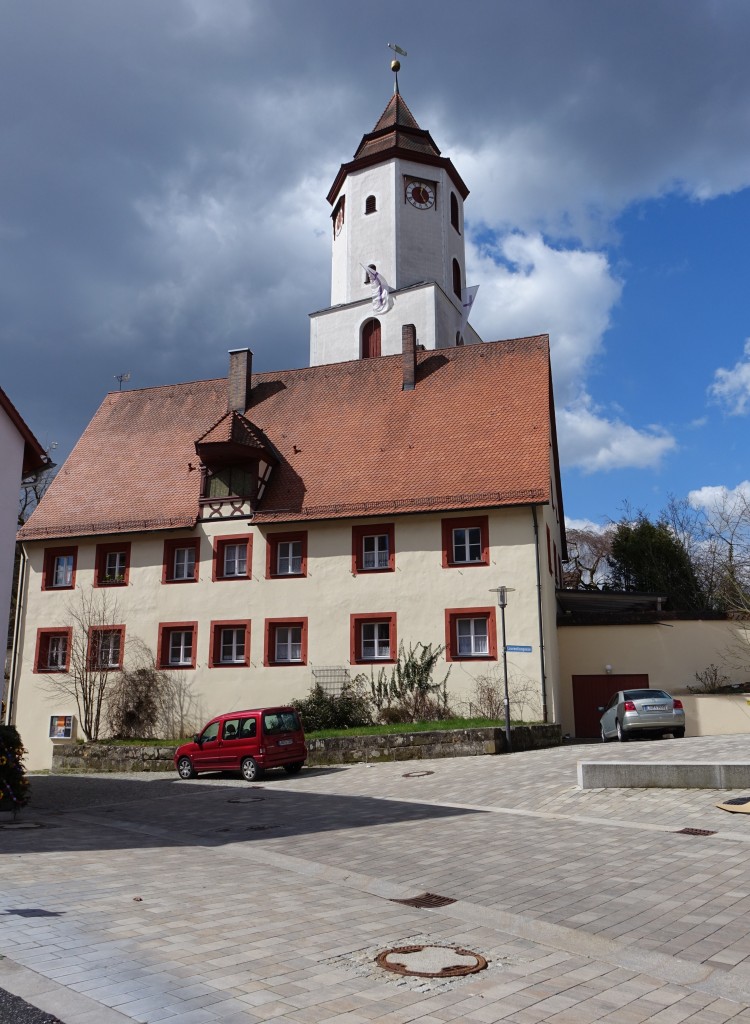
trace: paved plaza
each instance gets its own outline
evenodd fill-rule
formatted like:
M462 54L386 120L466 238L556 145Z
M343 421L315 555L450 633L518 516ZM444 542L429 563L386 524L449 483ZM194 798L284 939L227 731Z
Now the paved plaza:
M534 1024L750 1022L750 815L728 814L714 807L720 799L741 794L703 790L578 790L575 765L582 759L750 760L745 736L580 746L500 756L311 769L294 778L273 772L254 786L224 775L185 782L171 776L34 776L32 804L16 828L0 827L0 986L70 1024L171 1021L175 1024L294 1024L439 1024L447 1022ZM384 970L374 959L388 949L421 945L462 949L487 961L487 968L464 978L416 978ZM455 902L425 909L396 902L428 892ZM709 831L712 835L681 834L684 828Z

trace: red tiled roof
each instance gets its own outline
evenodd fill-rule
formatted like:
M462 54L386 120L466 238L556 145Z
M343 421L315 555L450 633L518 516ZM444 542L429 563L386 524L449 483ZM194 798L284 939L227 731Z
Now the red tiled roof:
M550 445L555 446L548 337L535 337L419 353L415 391L402 391L402 355L254 375L249 417L281 456L254 519L261 523L543 503L550 500ZM194 442L220 421L226 408L226 380L220 379L109 394L20 535L22 540L191 527L197 520L200 478Z
M209 445L238 445L243 447L263 450L267 450L267 443L260 432L245 416L234 411L229 411L222 416L219 421L195 441L196 450Z

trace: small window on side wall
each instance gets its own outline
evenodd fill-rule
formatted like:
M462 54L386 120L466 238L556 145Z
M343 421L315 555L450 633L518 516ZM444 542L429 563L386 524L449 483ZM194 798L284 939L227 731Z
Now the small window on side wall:
M455 193L451 192L450 203L450 208L451 224L456 231L460 233L459 208L458 201Z
M376 198L374 195L370 195L366 198L365 205L365 214L368 215L374 213L377 209Z
M456 259L453 259L452 266L453 289L456 296L460 299L462 295L462 280L460 264Z

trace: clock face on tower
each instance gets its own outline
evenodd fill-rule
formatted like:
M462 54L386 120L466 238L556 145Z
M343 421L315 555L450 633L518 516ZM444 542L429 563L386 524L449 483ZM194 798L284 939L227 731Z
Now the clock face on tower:
M406 192L406 198L410 204L419 209L429 209L435 204L435 192L434 187L425 182L417 181L412 181L407 185Z

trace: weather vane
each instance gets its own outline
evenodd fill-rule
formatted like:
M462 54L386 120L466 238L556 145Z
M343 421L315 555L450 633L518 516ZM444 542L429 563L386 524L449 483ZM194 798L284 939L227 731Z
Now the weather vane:
M395 75L394 93L399 94L398 79L398 73L401 67L400 61L396 58L391 63L391 68ZM408 55L406 51L394 43L387 43L388 47L395 53L405 57Z

